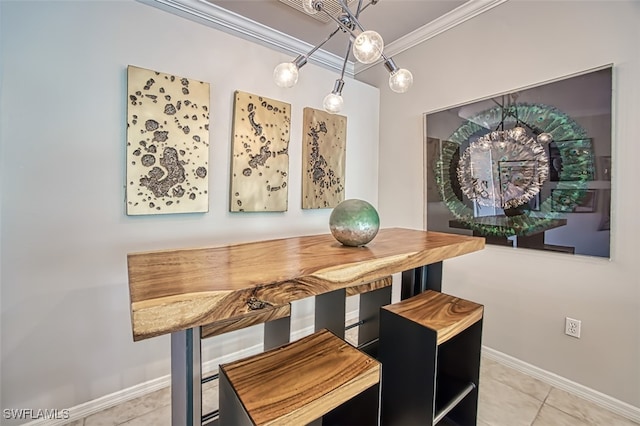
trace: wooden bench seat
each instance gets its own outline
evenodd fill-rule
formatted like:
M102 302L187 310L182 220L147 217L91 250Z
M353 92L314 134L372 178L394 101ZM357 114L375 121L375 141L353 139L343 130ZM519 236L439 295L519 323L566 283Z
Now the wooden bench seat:
M435 291L429 290L382 308L380 320L379 359L383 363L382 392L382 425L419 425L431 426L446 418L455 424L466 425L476 425L477 416L481 337L484 307L480 304Z
M349 401L366 392L374 398L368 409L359 411L366 424L377 424L379 416L379 386L381 370L380 363L326 330L320 331L283 346L231 363L220 365L220 426L263 425L306 425L337 409ZM348 410L353 414L359 410Z

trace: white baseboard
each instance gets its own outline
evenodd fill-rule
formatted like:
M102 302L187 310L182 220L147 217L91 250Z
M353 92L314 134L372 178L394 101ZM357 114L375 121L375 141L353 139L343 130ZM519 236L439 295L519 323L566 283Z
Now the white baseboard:
M118 391L70 408L68 419L38 419L25 424L22 426L62 426L115 406L143 396L164 388L170 386L171 380L171 375L167 375ZM262 344L258 344L223 356L218 358L203 362L201 370L205 373L210 373L218 370L218 365L222 364L246 357L262 351ZM292 332L291 337L291 341L295 341L314 332L312 325ZM358 317L358 311L351 311L346 313L346 324L356 321Z
M99 412L134 399L151 393L166 387L170 385L170 375L166 375L134 386L87 402L76 406L69 409L69 418L64 420L60 419L38 419L25 424L22 426L61 426Z
M146 395L169 386L171 382L171 376L169 374L104 396L70 408L68 419L39 419L25 424L22 426L61 426L86 417L112 407ZM202 363L202 371L205 373L210 373L218 370L218 365L233 361L262 351L262 343L212 360L206 361Z
M559 389L563 390L600 406L612 412L636 422L640 422L640 408L624 402L553 373L542 369L513 357L483 345L482 354L488 358L526 374Z
M488 358L526 374L560 389L592 402L628 419L640 422L640 408L631 405L567 379L485 346L482 347L482 354ZM171 381L170 375L166 375L93 400L92 400L69 409L69 418L64 420L49 420L41 419L27 423L22 426L60 426L86 417L112 407L143 396L169 386ZM257 353L262 350L262 345L255 345L218 358L203 362L203 372L217 371L219 365ZM293 332L290 339L294 341L313 332L313 327L309 326ZM347 312L346 319L347 324L356 321L358 317L357 311Z

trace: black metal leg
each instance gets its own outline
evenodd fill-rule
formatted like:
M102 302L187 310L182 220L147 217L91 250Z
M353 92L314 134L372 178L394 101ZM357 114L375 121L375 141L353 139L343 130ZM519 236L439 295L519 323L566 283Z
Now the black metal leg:
M290 338L290 317L286 317L267 322L264 325L264 351L277 347L289 342Z
M391 303L392 286L388 286L376 290L360 294L359 298L359 318L362 323L358 329L358 347L379 338L379 325L380 307Z
M202 386L201 343L199 326L194 328L171 333L171 387L172 409L172 426L201 426L202 417L201 400Z
M315 331L325 328L332 332L337 336L343 339L345 334L346 298L346 293L344 288L315 296Z
M419 267L409 270L402 272L402 278L401 299L403 300L419 294L426 285L423 282L426 276L426 268L425 266Z
M434 402L435 398L436 382L434 371L437 350L436 333L385 309L381 310L379 360L382 364L382 419L381 424L385 426L410 425L422 425L431 426L435 409Z
M461 395L460 399L446 414L447 418L461 425L475 425L477 418L481 346L483 321L481 320L439 347L437 367L439 379L440 393L446 397L439 398L443 400L452 399L452 395L459 393L462 388L461 383L474 384L467 394ZM437 407L441 410L445 407Z
M442 283L443 262L438 262L409 270L402 273L402 279L401 298L403 300L416 295L427 290L441 291Z
M432 290L436 291L441 292L442 285L443 269L443 262L441 261L426 266L426 285L423 291L428 290Z

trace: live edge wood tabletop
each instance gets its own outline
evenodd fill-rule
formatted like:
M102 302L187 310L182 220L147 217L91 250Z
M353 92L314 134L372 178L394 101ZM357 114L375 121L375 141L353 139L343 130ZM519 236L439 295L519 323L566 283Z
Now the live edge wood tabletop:
M392 274L434 263L483 249L484 238L399 228L380 229L375 239L363 247L347 247L335 240L331 234L311 235L206 248L180 249L128 254L128 267L133 336L135 341L231 319L242 319L266 308L276 311L293 301L376 280Z

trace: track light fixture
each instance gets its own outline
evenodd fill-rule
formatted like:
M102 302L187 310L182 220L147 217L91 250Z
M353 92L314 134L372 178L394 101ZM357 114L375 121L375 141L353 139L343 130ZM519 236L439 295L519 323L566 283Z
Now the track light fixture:
M336 0L342 9L342 14L336 18L325 9L323 0L302 0L302 5L305 12L309 14L324 13L337 24L337 28L324 40L305 54L298 55L293 61L279 64L274 70L274 81L280 87L289 88L295 86L298 80L299 69L306 64L309 57L319 49L336 34L341 31L349 35L349 40L340 77L336 80L333 90L325 98L323 104L325 111L332 113L339 113L343 105L342 91L344 84L344 75L349 56L353 54L356 60L362 63L371 64L382 58L385 66L390 73L389 84L392 91L399 93L404 93L410 88L413 82L413 77L410 71L397 67L393 59L384 56L384 42L380 34L371 30L365 30L358 20L360 13L370 5L375 5L380 0L369 0L367 4L363 5L363 0L358 0L358 5L354 14L343 0Z

